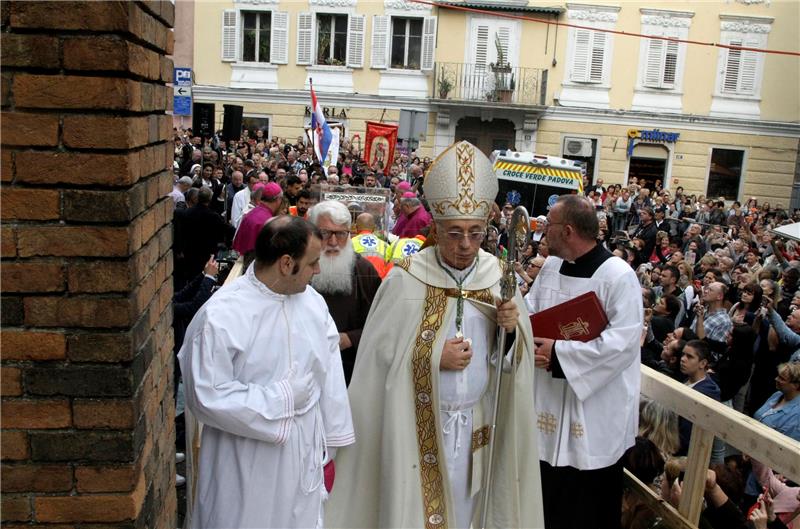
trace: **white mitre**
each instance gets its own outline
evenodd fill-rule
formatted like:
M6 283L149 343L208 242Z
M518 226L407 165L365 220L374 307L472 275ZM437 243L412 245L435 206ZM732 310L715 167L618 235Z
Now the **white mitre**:
M429 204L433 217L437 220L456 220L487 219L498 192L498 183L491 162L477 147L466 141L461 141L450 146L435 159L424 180L424 195Z

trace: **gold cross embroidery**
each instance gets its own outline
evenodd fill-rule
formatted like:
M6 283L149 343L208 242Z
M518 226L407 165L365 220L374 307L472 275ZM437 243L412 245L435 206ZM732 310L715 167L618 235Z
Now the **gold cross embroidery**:
M573 422L572 424L571 422L570 433L574 438L579 438L583 437L584 433L584 429L582 424L581 423Z
M578 317L576 320L565 325L559 327L560 333L564 340L570 340L574 337L582 336L588 333L589 324Z
M552 434L556 431L557 423L556 417L552 414L546 412L538 414L537 426L539 430L547 434Z

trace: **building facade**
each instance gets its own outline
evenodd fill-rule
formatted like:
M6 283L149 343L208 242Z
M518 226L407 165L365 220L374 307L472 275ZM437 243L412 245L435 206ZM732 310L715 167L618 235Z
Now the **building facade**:
M330 118L340 122L356 144L364 137L365 120L398 122L401 109L427 113L427 131L419 136L419 154L434 156L457 139L468 139L487 152L500 147L585 160L591 180L625 184L632 176L654 185L658 179L668 190L682 186L687 193L742 201L751 196L788 207L797 180L800 131L800 56L758 52L762 50L798 51L796 33L800 2L777 0L723 0L715 2L643 2L547 4L543 2L478 0L463 2L415 2L404 0L236 0L194 3L193 32L194 102L214 103L216 127L221 129L223 104L243 106L245 128L263 128L269 136L295 139L309 123L310 81Z

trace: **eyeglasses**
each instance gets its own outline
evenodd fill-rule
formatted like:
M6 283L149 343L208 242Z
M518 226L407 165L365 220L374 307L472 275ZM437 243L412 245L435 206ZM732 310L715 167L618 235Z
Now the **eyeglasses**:
M333 236L335 236L339 243L343 242L349 238L350 233L346 230L342 230L334 231L321 229L320 232L322 236L323 241L328 240Z
M486 237L486 233L482 231L460 232L462 231L446 231L445 234L446 238L451 241L461 241L464 237L468 238L470 242L477 243L481 242Z

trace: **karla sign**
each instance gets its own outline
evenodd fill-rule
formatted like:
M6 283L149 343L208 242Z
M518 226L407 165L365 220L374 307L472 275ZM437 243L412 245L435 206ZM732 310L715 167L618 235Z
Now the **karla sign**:
M665 132L658 129L647 130L629 129L628 132L628 142L627 157L630 157L636 144L641 143L676 143L680 135L681 134L673 132Z

